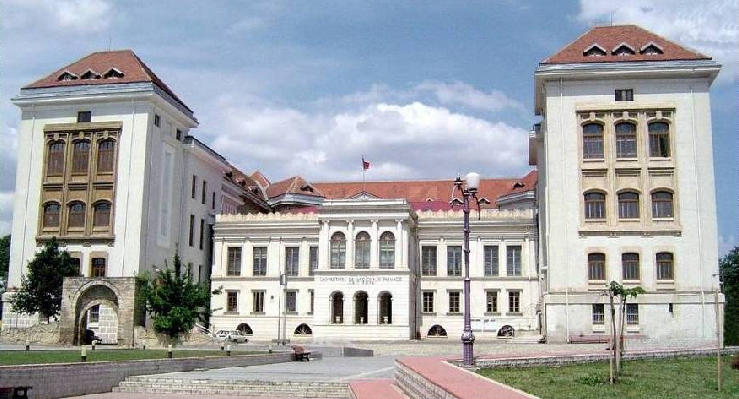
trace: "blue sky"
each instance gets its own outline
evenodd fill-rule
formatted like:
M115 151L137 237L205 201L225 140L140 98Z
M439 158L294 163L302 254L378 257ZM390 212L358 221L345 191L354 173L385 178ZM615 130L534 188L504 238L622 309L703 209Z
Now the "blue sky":
M131 47L195 112L202 125L193 133L245 171L262 170L275 181L298 173L312 181L359 179L361 153L373 163L368 179L447 178L473 169L487 176L515 176L527 173L526 133L536 120L533 114L533 72L539 62L597 23L635 23L713 56L725 66L711 93L720 244L722 253L737 243L739 232L739 152L737 83L739 79L739 0L703 2L676 0L620 1L617 7L605 1L350 1L208 1L4 0L0 40L0 133L12 149L0 153L0 234L9 232L14 187L17 110L9 101L20 87L92 51Z

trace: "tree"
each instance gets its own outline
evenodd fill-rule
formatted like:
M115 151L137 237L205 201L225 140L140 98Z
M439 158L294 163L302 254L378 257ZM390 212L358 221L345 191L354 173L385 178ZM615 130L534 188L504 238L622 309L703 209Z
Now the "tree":
M722 291L725 296L724 321L724 345L739 345L739 247L735 247L728 254L721 258L719 263L720 273L720 277L722 284Z
M152 316L154 330L158 333L166 335L170 341L177 342L182 335L190 331L198 320L205 321L210 314L209 304L211 294L215 295L220 294L220 289L211 292L206 284L193 283L189 269L182 273L182 265L179 257L176 253L173 258L173 269L168 268L165 261L165 268L156 271L156 275L152 277L147 273L139 276L139 285L141 292L141 298L145 301L146 309Z
M646 292L639 286L627 288L615 281L611 281L607 293L610 297L612 344L612 352L613 350L612 360L615 364L615 375L612 375L611 380L612 384L615 380L615 377L621 372L621 358L623 354L623 344L625 328L626 308L628 298L635 297ZM620 319L618 333L616 327L614 298L618 298L620 303Z
M11 235L7 235L0 238L0 282L5 281L7 277L9 269L9 265L10 251L9 253Z
M64 250L60 251L58 243L54 237L44 247L28 264L27 273L21 277L21 286L18 292L12 297L12 311L27 314L39 313L48 320L58 315L61 307L63 278L77 276L80 272L71 261L70 255Z

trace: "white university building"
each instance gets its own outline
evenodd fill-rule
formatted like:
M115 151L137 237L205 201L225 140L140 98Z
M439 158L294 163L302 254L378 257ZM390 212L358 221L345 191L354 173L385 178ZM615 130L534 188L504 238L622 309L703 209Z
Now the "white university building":
M146 318L135 298L135 275L161 266L177 251L197 281L223 290L212 298L211 330L241 330L256 340L365 340L458 339L464 326L462 210L450 207L452 180L312 182L299 175L274 182L258 171L246 175L190 133L198 124L191 109L131 51L110 51L91 54L27 86L12 100L21 110L9 290L5 295L3 329L31 327L38 318L12 313L7 306L33 254L54 236L79 264L80 277L65 280L60 339L64 342L81 342L89 329L108 343L133 344ZM710 58L633 25L594 27L538 65L535 72L535 113L542 118L530 135L528 157L532 170L523 177L481 180L479 194L491 202L471 214L470 259L472 328L478 339L512 336L559 342L599 339L608 331L607 297L601 294L610 280L647 290L625 309L629 337L665 342L698 343L716 340L717 236L709 89L721 67Z

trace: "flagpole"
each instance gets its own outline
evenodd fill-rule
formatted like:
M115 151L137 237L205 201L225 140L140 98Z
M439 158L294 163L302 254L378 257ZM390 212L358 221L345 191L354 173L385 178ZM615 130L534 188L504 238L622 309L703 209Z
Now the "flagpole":
M362 157L362 164L363 178L362 191L362 195L365 195L365 177L366 173L365 162L364 154Z

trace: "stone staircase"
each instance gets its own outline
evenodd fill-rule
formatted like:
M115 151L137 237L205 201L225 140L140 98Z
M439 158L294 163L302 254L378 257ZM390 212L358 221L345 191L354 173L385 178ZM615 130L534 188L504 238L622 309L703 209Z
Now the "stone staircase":
M187 379L159 376L135 376L129 377L114 388L112 392L129 393L190 394L199 397L205 397L211 395L219 395L282 398L333 398L352 399L349 383L341 382L280 381L232 380L200 379Z

